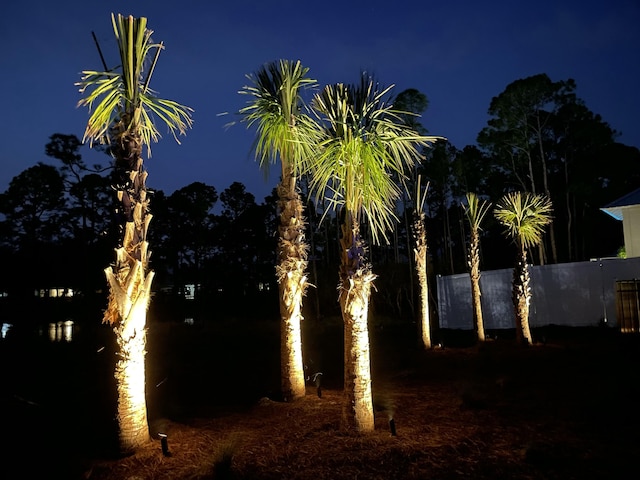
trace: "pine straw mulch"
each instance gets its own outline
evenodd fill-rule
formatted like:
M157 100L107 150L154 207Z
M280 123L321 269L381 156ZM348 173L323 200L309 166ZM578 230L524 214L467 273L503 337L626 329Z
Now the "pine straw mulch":
M612 374L621 359L611 350L583 349L549 345L525 349L451 349L410 354L373 378L377 428L372 433L362 434L340 430L341 390L323 389L321 398L311 386L305 398L288 404L263 398L247 411L216 413L182 421L158 420L153 428L166 432L171 456L163 456L159 439L132 456L116 460L95 460L84 470L83 478L96 480L213 479L257 480L424 479L486 479L493 478L541 479L640 478L635 460L640 452L637 429L638 363L625 366L624 376L631 373L628 384ZM392 435L389 426L390 415L395 419L397 435ZM601 369L602 362L615 362Z

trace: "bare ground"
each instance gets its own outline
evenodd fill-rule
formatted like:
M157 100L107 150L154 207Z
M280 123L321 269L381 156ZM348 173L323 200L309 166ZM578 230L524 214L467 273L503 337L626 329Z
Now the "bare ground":
M310 381L305 399L287 404L277 399L277 330L271 326L223 328L192 330L181 327L164 327L149 338L149 411L153 441L134 455L121 458L110 453L109 429L112 424L98 411L106 408L97 401L111 390L103 383L78 396L49 403L75 411L84 421L64 429L65 421L46 422L47 432L25 433L14 418L10 454L18 474L2 478L80 478L101 480L203 479L319 479L616 479L639 478L640 430L640 339L634 335L622 335L610 329L546 329L535 332L540 342L529 348L518 347L508 335L480 346L471 346L467 335L441 333L445 347L424 351L416 345L414 329L401 325L372 328L372 362L376 428L373 433L359 434L340 429L341 401L340 329L322 327L307 331L305 340L309 372L323 371L323 383L320 393ZM170 456L163 455L157 432L167 433ZM94 374L110 366L102 359L93 365ZM16 460L20 451L28 453L29 460ZM395 436L390 429L391 417L395 424ZM27 419L26 427L37 426Z

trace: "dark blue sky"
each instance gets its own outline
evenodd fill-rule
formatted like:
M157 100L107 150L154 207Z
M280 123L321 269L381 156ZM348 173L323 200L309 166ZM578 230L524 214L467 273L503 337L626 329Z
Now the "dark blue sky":
M170 193L197 180L222 190L235 181L243 182L260 203L276 184L275 176L265 181L252 158L251 145L254 133L241 124L225 130L224 125L234 117L218 115L239 110L247 98L236 93L246 82L245 75L271 59L300 59L319 83L354 82L361 68L373 72L384 85L395 84L394 93L414 87L427 95L431 103L421 121L432 134L446 136L458 149L475 142L478 132L486 125L489 102L512 81L545 72L555 81L573 78L586 105L621 133L618 141L640 148L640 4L635 0L558 0L477 2L470 0L439 2L423 0L315 2L280 0L208 1L144 0L128 1L22 0L5 5L0 20L0 89L2 96L4 141L0 142L0 191L4 191L13 177L39 161L56 164L44 154L44 147L53 133L82 135L88 116L87 110L75 108L80 95L74 85L82 69L102 69L90 32L95 31L110 67L118 63L110 18L111 12L148 17L154 40L166 43L150 85L163 97L173 99L194 108L194 126L177 146L168 133L153 148L153 157L146 162L149 186ZM90 164L106 157L83 147L83 158Z

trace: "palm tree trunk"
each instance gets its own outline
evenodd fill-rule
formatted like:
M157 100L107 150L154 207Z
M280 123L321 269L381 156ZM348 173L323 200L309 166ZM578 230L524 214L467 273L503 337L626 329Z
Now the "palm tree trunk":
M371 379L368 322L368 308L372 283L375 277L365 259L365 247L360 235L359 225L347 211L344 225L342 226L339 298L344 325L344 400L342 420L343 428L364 432L374 430L374 421Z
M306 277L308 246L304 240L305 230L304 207L296 187L296 179L292 172L287 171L277 189L279 200L279 219L278 264L276 271L278 280L281 323L281 384L284 401L291 401L303 397L306 391L303 364L301 330L302 312L302 300L307 287L307 275Z
M551 198L548 182L548 173L546 159L541 131L542 131L542 127L539 115L536 115L537 127L537 136L540 159L541 159L541 167L543 179L543 184L545 195L549 198ZM554 222L550 224L549 234L553 263L558 263L558 259L555 235Z
M530 279L526 257L526 250L522 247L514 269L513 284L513 300L516 316L516 339L518 344L525 345L529 345L532 343L528 317L529 315L530 291Z
M408 266L409 280L409 299L412 317L415 315L415 287L414 283L415 281L413 273L413 260L410 253L412 249L411 246L411 226L407 207L406 194L403 194L403 212L405 227Z
M567 253L568 251L567 260L570 262L574 261L573 242L573 226L572 222L573 218L572 213L573 213L572 206L572 195L569 186L569 168L568 170L569 158L563 158L564 171L565 191L565 196L567 220L566 228L567 232Z
M148 272L148 253L147 231L152 217L149 213L146 185L147 174L143 166L140 137L128 133L111 146L116 159L117 197L120 204L119 214L123 217L121 245L116 250L116 263L104 270L111 290L103 321L113 326L119 348L115 372L118 398L117 405L117 414L121 452L125 454L132 453L150 440L148 426L145 387L146 317L154 272Z
M119 349L115 372L117 391L117 416L119 428L119 439L120 449L123 454L132 453L150 440L148 425L145 384L146 327L145 326L147 309L150 297L150 289L153 276L151 271L145 278L140 263L134 275L130 275L129 286L135 293L129 295L121 289L122 284L110 267L106 273L115 296L114 300L124 314L120 323L114 329Z
M480 276L479 237L478 232L472 228L471 237L469 259L470 273L471 287L473 303L474 323L478 341L483 343L485 340L485 335L482 311L480 283Z
M449 262L450 275L455 273L454 266L451 231L450 220L449 215L449 211L446 204L446 200L445 199L443 205L444 213L444 217L445 229L444 236L445 242L446 256Z
M321 318L320 300L318 291L317 287L318 283L317 262L317 257L315 239L316 227L311 225L309 229L310 239L310 246L312 254L312 266L311 270L313 283L316 287L314 290L314 297L315 317L316 321L320 320Z
M416 214L413 225L415 240L414 256L420 291L420 329L422 344L425 349L432 348L430 321L428 280L427 271L427 253L426 230L424 223L425 217L424 213Z

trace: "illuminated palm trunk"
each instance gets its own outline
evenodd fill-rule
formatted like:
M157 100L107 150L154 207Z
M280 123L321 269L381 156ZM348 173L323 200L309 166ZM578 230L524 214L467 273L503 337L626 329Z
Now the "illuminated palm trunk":
M344 325L344 400L342 420L344 428L364 432L374 430L374 419L372 395L368 325L368 309L372 282L376 278L365 259L365 248L359 232L359 225L351 219L347 211L347 222L342 226L339 298Z
M305 224L303 213L303 206L296 188L296 178L290 172L278 186L279 206L280 215L279 219L278 264L276 268L279 288L279 299L281 322L281 385L284 401L296 400L306 394L302 349L301 329L302 313L302 301L307 285L306 271L308 246L304 240Z
M427 252L426 229L424 223L425 213L415 214L414 224L413 224L415 240L414 256L420 289L420 314L421 338L424 349L428 349L432 347L430 322L428 282L427 271Z
M151 285L154 274L148 270L148 251L147 232L151 217L149 213L146 186L147 174L144 170L139 138L129 135L112 147L116 158L116 171L118 175L117 196L120 206L118 213L123 219L121 245L116 250L116 263L104 270L110 287L109 303L103 321L112 325L119 349L115 372L117 391L117 417L121 453L130 454L150 440L148 424L145 385L146 317L150 296Z
M479 236L477 230L472 229L471 236L469 258L470 276L473 307L474 325L478 341L483 342L485 341L485 335L481 303L480 274Z
M532 343L528 317L529 317L529 308L531 295L530 290L530 279L526 257L526 250L521 248L514 270L513 285L513 300L516 316L516 339L519 344L528 345Z
M116 292L118 308L123 313L122 320L114 329L119 349L115 372L117 392L117 413L120 449L124 453L133 452L150 440L147 415L145 380L146 330L146 315L153 272L144 277L142 266L139 262L129 278L117 278L110 267L106 272L112 291ZM131 293L127 293L122 287L130 287Z

